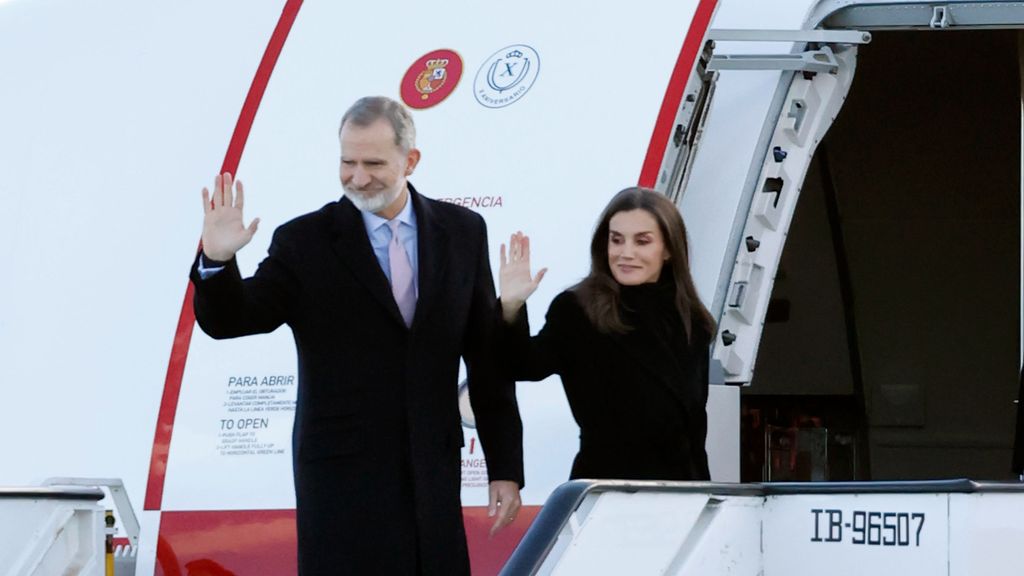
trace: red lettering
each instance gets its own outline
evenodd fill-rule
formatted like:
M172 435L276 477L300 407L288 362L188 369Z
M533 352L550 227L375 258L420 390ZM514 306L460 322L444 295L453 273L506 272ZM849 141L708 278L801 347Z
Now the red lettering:
M503 206L503 197L499 196L468 196L466 197L449 197L439 198L440 201L460 206L472 208L486 208L499 207Z

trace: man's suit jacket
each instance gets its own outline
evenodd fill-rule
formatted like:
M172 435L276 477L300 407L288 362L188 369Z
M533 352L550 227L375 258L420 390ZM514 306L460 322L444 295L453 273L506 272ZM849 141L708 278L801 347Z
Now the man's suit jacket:
M465 359L480 440L485 452L490 480L513 480L523 485L521 424L512 381L499 375L491 356L497 308L483 218L467 209L421 197L410 187L410 198L417 217L419 295L412 327L405 326L386 277L372 251L359 210L346 198L286 223L276 230L267 256L253 277L243 280L233 260L219 273L202 281L193 265L196 317L204 332L217 339L270 332L286 323L292 328L297 348L299 385L293 440L300 574L469 574L460 500L462 431L457 396L460 357Z

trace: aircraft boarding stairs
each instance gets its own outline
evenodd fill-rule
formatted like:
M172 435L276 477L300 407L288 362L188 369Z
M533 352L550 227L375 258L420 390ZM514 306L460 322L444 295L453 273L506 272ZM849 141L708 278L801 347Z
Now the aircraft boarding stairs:
M22 487L0 487L0 576L45 576L64 575L87 576L132 576L135 572L138 545L139 525L120 479L53 478L45 481L42 486ZM128 545L114 545L114 513L100 505L107 495L102 488L106 487L128 539Z
M989 576L1024 574L1024 484L957 480L897 482L800 483L735 484L704 482L639 482L579 480L562 485L550 497L501 573L505 576L535 575L727 575L774 576L916 575Z

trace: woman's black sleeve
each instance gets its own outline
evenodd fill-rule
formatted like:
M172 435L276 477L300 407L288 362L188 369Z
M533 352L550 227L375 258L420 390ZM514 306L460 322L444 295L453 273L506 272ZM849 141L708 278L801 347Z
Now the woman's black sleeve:
M512 324L501 320L499 343L504 366L516 380L539 381L553 374L562 374L568 360L580 327L576 325L583 316L573 293L563 292L552 301L546 316L546 323L537 335L531 337L526 304L521 308Z

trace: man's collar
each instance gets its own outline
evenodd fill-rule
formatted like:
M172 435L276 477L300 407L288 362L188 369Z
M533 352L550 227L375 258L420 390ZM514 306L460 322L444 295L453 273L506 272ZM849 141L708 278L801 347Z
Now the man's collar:
M412 207L413 201L411 189L407 195L405 206L394 218L398 221L414 228L416 227L416 221L415 212ZM364 224L368 230L376 230L380 227L387 224L390 221L374 213L359 210L363 220Z

